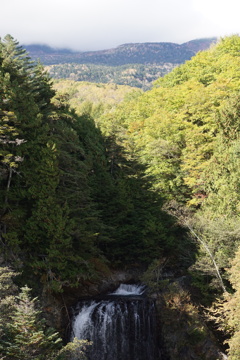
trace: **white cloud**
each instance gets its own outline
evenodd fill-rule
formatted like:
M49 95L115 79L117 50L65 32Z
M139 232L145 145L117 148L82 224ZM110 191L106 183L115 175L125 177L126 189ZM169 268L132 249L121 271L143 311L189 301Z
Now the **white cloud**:
M212 31L216 31L219 35L223 36L228 35L235 34L240 32L240 25L239 18L240 8L240 4L239 0L229 0L226 2L218 0L193 0L193 5L197 12L200 14L206 25L206 28Z
M220 36L239 32L239 24L238 17L240 6L237 0L228 0L226 5L217 0L106 0L42 0L38 2L27 0L2 0L1 11L0 36L10 33L22 43L40 42L49 44L53 46L68 46L81 50L110 48L127 42L168 41L181 43L195 38L211 36Z

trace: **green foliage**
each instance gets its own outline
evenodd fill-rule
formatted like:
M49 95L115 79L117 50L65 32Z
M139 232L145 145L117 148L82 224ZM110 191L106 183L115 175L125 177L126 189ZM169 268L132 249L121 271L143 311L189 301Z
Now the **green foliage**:
M74 338L73 341L69 342L66 346L61 349L58 356L57 356L56 360L87 360L86 353L87 347L90 346L91 346L91 342L90 342L86 340L80 340L76 338Z
M1 265L0 270L0 351L1 349L1 342L4 337L6 324L8 324L14 311L15 299L14 295L17 293L17 288L13 281L13 277L17 275L13 271L7 267L2 267Z
M230 259L234 257L235 252L240 243L240 227L239 218L233 217L231 218L223 216L218 216L214 218L210 219L209 213L199 212L192 221L192 226L196 232L202 238L209 248L215 259L220 269L224 270L229 267ZM214 269L212 265L212 261L206 253L206 251L202 245L201 245L199 249L198 259L195 264L195 268L202 271L206 275L212 276L214 273Z
M49 329L45 332L44 322L40 317L40 313L36 308L36 299L31 299L29 294L30 290L26 285L20 293L15 304L13 313L11 317L11 322L5 325L5 333L2 344L4 359L18 360L22 359L27 360L34 359L38 360L51 359L53 354L56 354L61 340L58 336L58 334Z
M156 82L155 88L147 92L133 101L129 100L121 104L115 112L102 117L103 126L105 130L104 117L109 124L111 120L113 129L118 132L125 146L132 146L138 154L141 162L147 166L147 173L154 177L153 186L167 199L176 199L181 202L197 207L201 204L206 197L210 197L212 193L211 189L212 185L210 175L215 162L217 172L219 168L216 156L225 156L221 142L226 143L227 139L237 141L238 121L238 90L240 81L239 64L239 57L235 51L230 49L232 45L235 49L239 45L239 37L234 37L229 40L224 39L208 51L200 52L193 58ZM225 149L227 151L230 145L227 145ZM234 167L237 168L235 159ZM219 162L224 163L223 158Z
M104 84L108 84L107 86L118 88L118 85L136 87L146 90L152 87L152 82L162 76L163 76L173 69L176 65L171 63L153 64L130 64L118 66L112 66L92 64L86 63L87 64L67 63L66 62L61 64L47 66L46 68L53 79L66 79L83 82L88 81L88 82L99 83L103 88Z
M53 92L49 78L39 65L33 66L24 52L11 37L7 36L1 43L2 64L1 69L1 74L8 82L4 88L8 89L2 100L2 120L10 124L11 128L4 126L2 132L2 139L5 149L3 156L1 176L1 198L3 206L1 210L1 244L5 257L15 262L19 258L25 262L23 273L29 273L29 269L33 269L35 274L41 276L43 281L49 281L60 289L64 282L77 283L77 276L93 273L85 258L86 253L91 254L92 239L83 255L78 244L94 238L84 224L89 223L89 205L82 205L86 203L91 203L87 181L83 187L83 178L87 179L89 168L83 164L84 158L78 155L84 153L83 147L73 123L82 121L68 111L66 104L52 104ZM81 210L75 208L72 203L74 198L66 195L74 192ZM72 239L77 226L82 233L80 238ZM78 140L72 149L70 145L70 138L73 145L74 138ZM78 215L74 221L69 220L77 211ZM81 217L82 226L76 225ZM76 264L82 264L77 271ZM68 180L72 175L72 179L70 185ZM77 178L78 187L74 186ZM13 158L13 163L7 160ZM64 190L66 184L68 189Z
M239 299L240 293L239 274L240 270L240 249L239 247L231 264L231 269L229 270L231 283L235 292L233 295L229 295L228 300L225 304L225 311L227 318L227 323L231 330L232 330L233 334L228 342L229 346L229 352L228 350L230 360L235 360L239 359L240 353L239 343L240 337L240 303Z
M54 88L58 93L58 96L67 96L67 102L76 112L79 115L87 114L92 116L95 119L99 118L102 114L107 112L114 108L127 96L140 92L140 90L134 89L128 86L112 84L104 84L102 83L96 84L84 81L62 80L55 80L53 84Z
M123 145L119 143L112 129L107 130L108 123L102 125L103 136L98 120L98 129L88 112L100 119L100 115L107 109L103 106L114 106L128 93L128 100L132 102L143 93L114 85L96 85L59 82L62 91L54 97L51 81L40 65L33 65L24 52L11 37L6 37L1 43L3 63L1 70L2 76L9 80L4 89L9 101L3 98L4 122L7 115L10 128L6 126L2 129L5 149L2 165L3 175L1 179L2 190L0 194L3 206L1 210L1 243L5 258L16 266L23 263L22 274L23 279L37 276L54 291L62 291L65 286L75 286L81 281L98 276L98 271L95 267L98 262L110 261L118 264L149 263L151 259L164 253L170 257L177 231L173 219L162 211L162 198L150 188L151 177L145 177L144 166L138 162L138 157L128 140ZM86 99L82 109L77 109L82 115L77 115L68 102L71 96L81 93ZM102 96L115 97L108 105L100 106L103 101ZM9 164L6 159L10 158L22 160L17 164ZM96 101L96 108L92 104L92 100Z
M32 298L30 292L32 291L25 285L20 291L13 281L16 274L7 267L0 267L0 349L1 359L8 360L34 360L62 360L69 359L73 360L86 359L85 353L88 346L92 344L87 341L75 339L63 347L62 341L57 332L46 326L46 322L43 317L39 306L39 302L37 298Z
M1 246L4 258L16 265L23 264L23 278L31 272L55 290L62 291L65 287L77 285L81 281L96 277L101 273L99 264L109 263L113 266L149 265L153 260L146 275L151 284L161 290L166 284L158 279L162 258L170 267L174 265L184 271L197 259L191 269L192 279L202 287L202 293L219 292L219 283L212 281L215 277L211 260L205 250L208 248L220 272L227 281L228 274L224 272L239 245L239 90L240 83L239 58L240 39L236 36L224 39L208 51L202 52L158 81L153 89L145 93L114 85L79 83L71 81L61 81L54 84L59 93L55 97L51 81L40 65L33 65L24 52L11 37L7 36L0 44L1 110L0 140L2 145L0 172L1 192ZM192 212L188 215L189 225L203 241L197 244L187 233L186 221L176 225L176 220L170 215L163 211L163 204L169 201L169 210L173 199L183 206L192 208ZM193 328L191 333L193 344L200 334ZM115 98L106 102L105 96ZM199 282L200 274L204 280Z
M165 287L163 293L163 301L161 305L161 318L162 334L166 348L168 349L169 358L172 360L184 359L186 360L192 357L198 359L210 359L219 360L219 353L212 343L208 341L212 336L208 328L204 322L197 306L192 303L190 293L184 288L184 281L172 282Z
M143 283L147 285L148 289L149 292L154 294L163 291L169 284L169 279L164 279L163 276L163 270L168 260L167 258L160 258L158 259L154 259L148 267L148 268L144 273L141 279Z
M239 256L240 252L238 247L234 257L230 264L231 266L228 270L229 279L233 289L217 300L209 309L209 314L210 320L215 322L215 326L219 329L217 330L224 332L225 336L225 343L228 345L227 350L229 360L235 360L239 359L240 353L239 345L240 331L240 326L239 328L240 320L239 293L239 275L240 267Z
M57 355L61 346L61 340L58 334L51 329L46 327L45 321L42 317L41 311L39 309L37 298L31 298L30 293L30 289L26 286L19 290L13 281L17 274L7 267L0 266L0 311L1 315L0 320L0 351L2 359L11 360L15 359L18 360L22 359L25 360L35 359L39 360L44 359L53 360Z
M143 165L143 178L147 176L151 178L151 189L158 194L171 206L173 199L181 205L191 209L191 213L182 215L202 241L198 243L193 235L192 239L198 250L194 265L189 261L194 251L189 242L180 241L181 245L178 249L182 263L192 265L189 270L191 274L193 287L200 289L201 303L208 304L229 284L228 268L239 244L239 98L240 75L239 71L240 53L240 36L233 36L222 40L209 50L199 53L189 61L175 69L170 73L157 81L154 88L134 98L127 99L117 106L116 111L105 114L96 121L105 135L115 136L118 144L126 151L137 158L139 163ZM157 256L146 274L147 281L156 289L160 289L163 284L154 277L159 271L159 259ZM174 258L174 245L179 244L174 237L173 243L169 237L166 242L162 242L164 250L160 256L160 260L169 248ZM232 354L237 351L238 332L236 328L232 346ZM224 286L220 286L219 280L216 276L216 269L213 265L213 259L224 281ZM186 252L180 250L181 246L185 246ZM210 250L212 260L205 248ZM192 335L198 337L193 328ZM179 222L185 227L185 220ZM190 255L184 256L189 249ZM234 284L230 276L230 282Z
M239 211L240 207L239 188L239 134L240 38L236 36L223 39L208 51L197 54L194 58L157 81L153 89L145 93L114 85L79 83L71 81L58 81L54 86L59 92L56 96L49 78L40 65L34 65L12 37L8 36L0 42L0 140L1 144L0 189L0 242L3 258L16 267L22 266L23 278L37 277L57 292L107 272L107 266L149 266L144 278L155 291L170 290L166 297L166 329L168 320L173 314L186 320L189 342L193 348L202 341L206 333L199 322L196 308L187 305L189 297L184 291L177 293L161 276L164 267L177 268L180 272L190 268L194 287L200 288L204 304L220 292L215 270L234 287L235 293L226 299L225 316L234 336L229 341L232 359L237 359L238 353L237 344L239 340L238 315L234 318L233 311L238 312L238 285ZM2 284L3 292L0 307L10 309L5 319L11 319L8 332L11 343L11 359L24 358L21 349L25 349L26 357L39 359L55 338L50 337L35 324L39 313L35 310L35 300L30 299L27 288L22 289L18 305L14 305L11 293L14 287L5 269ZM72 347L75 358L84 356L81 352L86 344L73 342L58 355L67 358ZM22 338L22 323L30 333L29 323L33 325L29 343ZM175 200L179 207L178 226L172 214ZM24 301L27 307L26 320L23 315ZM193 323L188 323L190 311L193 315ZM183 301L184 312L178 309ZM40 350L33 350L34 341ZM106 102L105 96L115 98ZM1 336L5 325L1 323ZM230 272L231 260L235 256Z

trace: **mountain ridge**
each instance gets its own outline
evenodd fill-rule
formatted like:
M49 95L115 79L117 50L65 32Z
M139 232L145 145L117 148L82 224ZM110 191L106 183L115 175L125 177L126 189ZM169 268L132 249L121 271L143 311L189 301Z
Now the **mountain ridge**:
M69 49L53 48L47 45L34 44L28 45L23 45L33 60L40 60L45 65L51 65L63 63L74 63L83 64L87 63L100 65L117 66L129 64L161 64L166 63L179 64L191 59L197 52L209 48L212 43L216 42L217 38L204 38L190 41L182 44L178 44L170 42L155 42L133 43L128 43L120 45L114 48L102 50L80 52Z

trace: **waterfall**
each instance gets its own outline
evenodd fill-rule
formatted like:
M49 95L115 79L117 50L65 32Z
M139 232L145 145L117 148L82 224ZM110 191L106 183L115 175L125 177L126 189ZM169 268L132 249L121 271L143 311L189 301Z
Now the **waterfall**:
M79 302L75 312L72 327L72 338L85 339L92 341L92 345L89 348L87 355L89 360L159 360L160 358L156 343L156 324L155 305L153 301L147 298L144 294L145 287L141 285L130 285L122 284L117 290L101 299L90 300L88 301L84 300Z
M118 289L114 292L109 295L120 295L124 296L137 295L141 295L144 293L145 289L145 285L137 285L121 284Z

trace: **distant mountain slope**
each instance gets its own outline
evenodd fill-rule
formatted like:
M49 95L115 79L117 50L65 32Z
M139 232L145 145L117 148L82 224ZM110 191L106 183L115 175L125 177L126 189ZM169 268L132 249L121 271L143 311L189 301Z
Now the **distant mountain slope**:
M152 87L152 82L170 72L177 64L166 63L164 64L132 64L117 66L113 66L89 64L63 63L64 64L46 65L46 68L53 79L68 79L76 81L86 81L94 83L113 83L121 85L126 85L134 87L138 87L146 90Z
M191 50L195 53L199 52L200 51L206 50L213 44L217 42L217 38L204 38L202 39L198 39L192 40L188 42L182 44L181 46L182 46Z
M207 49L216 39L212 38L210 39L200 39L191 41L180 45L178 44L167 42L143 43L136 43L124 44L112 49L96 51L80 52L76 52L66 49L55 49L45 45L38 45L36 44L24 46L24 47L33 59L39 59L43 64L47 65L65 63L92 64L100 65L117 66L129 64L160 64L167 63L178 64L183 63L188 60L199 51Z

